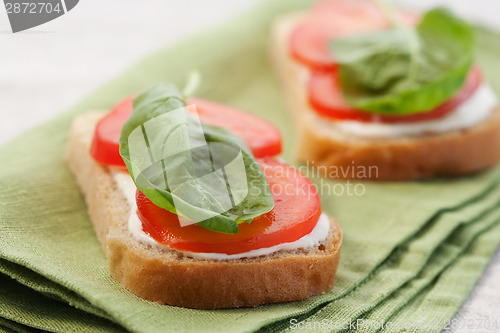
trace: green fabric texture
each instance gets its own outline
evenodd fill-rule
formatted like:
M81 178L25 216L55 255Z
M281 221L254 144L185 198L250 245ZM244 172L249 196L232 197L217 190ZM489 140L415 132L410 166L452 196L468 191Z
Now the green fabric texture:
M90 223L82 196L63 159L69 127L74 116L89 110L107 109L123 97L159 81L172 81L182 86L189 71L196 69L202 73L203 83L197 95L248 110L271 121L279 127L284 137L284 159L293 164L291 153L294 135L284 104L281 90L268 61L268 41L270 24L277 15L307 7L310 1L277 0L268 2L213 30L194 37L148 57L59 117L24 134L0 148L0 273L0 328L5 331L110 332L125 330L136 332L224 332L291 331L290 319L295 318L304 325L353 321L359 318L371 322L392 321L396 323L438 321L438 326L408 329L417 332L439 332L465 299L500 241L500 168L461 178L399 183L361 183L366 191L362 196L322 194L323 209L337 218L344 231L344 242L335 287L328 293L297 302L262 306L250 309L196 310L153 304L133 295L110 277L106 260ZM500 50L500 36L478 28L478 59L495 91L500 94L500 67L496 64ZM312 180L320 187L347 186L345 182L326 180L313 176ZM345 328L315 326L314 330L341 331ZM376 327L364 326L359 331L379 331Z
M120 332L119 326L110 321L106 321L89 313L75 309L63 302L40 296L37 292L19 283L5 275L1 275L1 279L2 288L0 294L0 304L2 304L0 311L0 315L5 319L17 322L26 326L46 330L61 332L68 332L74 330L75 327L85 327L85 332Z

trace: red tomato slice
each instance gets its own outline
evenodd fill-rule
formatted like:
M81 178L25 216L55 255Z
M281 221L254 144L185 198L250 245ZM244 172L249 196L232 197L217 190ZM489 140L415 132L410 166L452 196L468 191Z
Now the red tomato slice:
M193 98L188 101L188 104L195 104L198 113L201 120L206 124L223 127L228 129L243 139L247 144L256 158L268 156L274 156L280 154L282 150L281 142L282 140L280 131L272 124L261 118L234 108L210 101L197 98Z
M328 42L335 38L357 35L386 29L390 26L384 15L377 6L370 2L366 1L357 1L347 0L343 1L335 0L329 0L318 3L310 13L308 18L302 23L297 26L291 34L289 42L291 55L297 60L312 70L321 71L327 71L335 69L335 60L328 48ZM401 19L410 25L415 25L419 18L413 14L401 12Z
M181 227L176 215L156 206L138 190L136 196L138 215L142 222L143 230L160 243L181 251L234 254L246 252L254 249L270 247L285 242L292 242L299 239L313 230L321 214L320 200L315 188L306 177L297 170L273 158L258 159L259 164L264 171L274 199L275 205L272 211L256 218L249 224L245 223L240 224L238 234L226 234L207 230L195 224Z
M387 21L380 11L377 5L371 2L367 1L337 0L323 0L325 1L320 1L313 5L311 9L311 15L318 19L331 20L340 20L344 19L348 20L352 18L364 18L364 21L372 21L377 20L383 23Z
M388 26L386 15L381 11L378 5L373 2L367 1L337 0L325 0L316 3L311 10L311 14L316 22L317 20L340 21L358 21L358 27L365 25L384 27ZM420 19L415 13L404 10L399 10L400 18L405 22L411 25L416 25Z
M477 67L473 67L470 72L463 87L451 98L436 108L428 112L402 116L378 115L358 110L347 104L342 95L336 72L317 72L313 73L308 85L309 100L312 107L318 114L332 119L343 120L353 120L367 122L377 122L392 123L413 122L437 119L445 116L454 110L474 93L479 86L482 80L480 71Z
M281 135L278 129L270 123L258 117L224 105L200 99L192 99L191 103L196 103L197 109L201 120L206 123L211 125L224 127L245 140L255 157L273 156L281 153ZM119 140L122 127L132 112L133 108L133 95L125 99L115 106L110 113L99 122L96 127L90 151L91 156L98 162L107 165L124 167L125 165L119 153Z
M125 165L119 153L119 140L122 126L130 116L132 109L133 96L129 96L114 107L109 114L99 121L96 127L90 150L90 154L97 162L108 165L124 167Z

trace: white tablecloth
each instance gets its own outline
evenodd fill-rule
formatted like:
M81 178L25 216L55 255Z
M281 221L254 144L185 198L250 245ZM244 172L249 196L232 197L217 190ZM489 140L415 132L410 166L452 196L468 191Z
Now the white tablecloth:
M255 4L257 0L185 0L181 1L167 0L151 0L147 1L119 0L96 1L82 0L71 12L53 21L25 32L11 34L5 10L0 9L0 145L25 130L56 115L150 52L219 23L230 16ZM469 319L478 320L487 318L491 321L498 319L500 324L500 250L495 256L469 297L455 317L460 321ZM446 3L460 14L474 21L500 30L500 0L399 0L404 4L419 8L423 8L439 3ZM457 329L453 332L471 332L466 329Z

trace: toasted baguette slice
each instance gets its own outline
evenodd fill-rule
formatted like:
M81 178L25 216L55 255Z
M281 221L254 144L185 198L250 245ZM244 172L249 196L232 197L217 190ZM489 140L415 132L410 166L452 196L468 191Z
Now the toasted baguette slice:
M346 179L359 177L377 180L408 180L428 178L436 176L454 176L478 171L494 165L500 160L500 109L494 110L488 119L468 129L451 131L439 134L429 134L413 137L384 138L380 139L374 138L349 137L335 130L330 124L332 120L320 116L309 106L306 85L303 81L304 68L290 56L288 43L291 32L306 16L305 12L278 18L273 25L270 45L272 61L284 88L286 104L293 117L296 130L295 157L302 162L308 162L328 175ZM350 167L360 171L373 170L373 172L346 172ZM343 172L333 172L339 169Z
M339 258L342 239L341 229L334 219L330 218L331 226L330 233L326 241L318 247L313 249L277 252L268 256L226 261L193 259L185 257L174 250L166 250L145 245L133 239L128 230L129 206L106 166L96 163L88 153L96 124L104 114L100 112L92 112L76 118L71 129L66 155L67 162L83 193L88 206L88 210L98 238L108 259L111 275L125 287L137 295L153 302L191 308L210 309L238 307L251 307L269 303L283 302L304 299L312 295L324 293L332 288Z

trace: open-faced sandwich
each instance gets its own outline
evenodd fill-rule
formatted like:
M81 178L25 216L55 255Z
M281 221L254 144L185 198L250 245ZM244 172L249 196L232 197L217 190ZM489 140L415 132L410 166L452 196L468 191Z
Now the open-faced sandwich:
M157 84L121 102L108 113L91 112L76 118L72 126L66 154L67 162L83 192L94 228L108 260L111 275L130 291L150 301L185 307L210 309L249 306L297 300L328 291L333 286L343 234L335 220L322 212L319 198L314 186L295 169L276 158L281 151L281 135L273 125L253 115L206 100L192 99L187 106L182 94L171 84Z
M361 177L383 180L405 180L470 173L492 166L500 160L500 110L495 94L485 81L474 58L474 32L471 26L444 9L434 9L420 16L391 8L382 1L329 0L318 3L307 12L288 15L277 19L273 27L271 45L273 61L285 89L287 105L292 113L297 131L296 155L299 160L321 167L325 172L339 177L356 178L357 172L330 172L328 168L373 168L373 172L363 172Z

